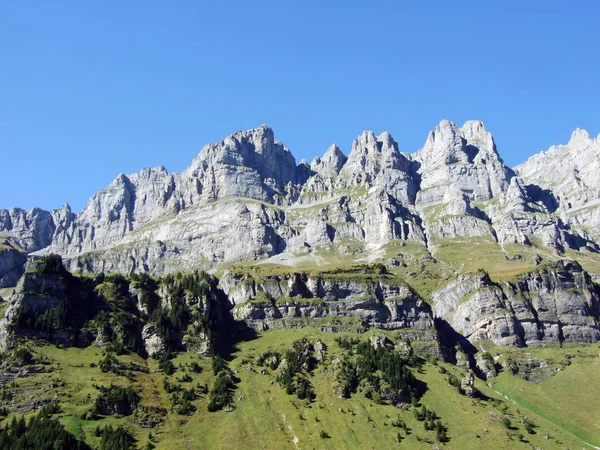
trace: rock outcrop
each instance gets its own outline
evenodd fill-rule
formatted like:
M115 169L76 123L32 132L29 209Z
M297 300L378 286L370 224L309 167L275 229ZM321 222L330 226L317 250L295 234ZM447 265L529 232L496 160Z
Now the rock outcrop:
M300 273L296 273L284 276L270 276L258 280L250 276L227 273L221 280L221 286L234 306L233 313L235 318L246 322L249 326L261 330L280 327L301 327L307 325L302 319L326 319L325 324L337 323L341 327L346 319L356 319L364 326L390 330L409 329L428 332L433 331L433 319L430 306L405 284L395 277L384 275L375 275L362 273L309 275Z
M421 205L429 205L443 201L447 189L454 189L463 193L472 201L487 201L504 193L509 187L512 171L505 166L498 154L491 134L485 130L483 123L476 121L468 121L460 130L451 122L443 120L435 130L430 132L424 147L414 156L419 166L418 172L421 176L421 183L417 201Z
M0 238L0 288L15 286L17 282L24 272L24 267L27 260L26 253L16 245L6 241L3 244Z
M322 157L317 157L311 162L310 169L313 171L327 177L337 176L348 159L343 153L337 145L334 144L330 146Z
M563 261L520 276L517 281L499 284L492 281L486 273L481 271L476 274L461 275L457 279L433 294L435 316L447 321L455 330L473 342L480 340L490 340L499 345L540 346L564 342L594 343L600 340L600 289L591 280L590 276L575 262Z
M555 146L544 152L536 154L515 169L527 185L527 189L531 196L561 218L564 223L570 225L585 237L589 237L596 241L599 237L600 213L600 181L598 174L600 167L600 137L593 140L585 130L575 129L568 144Z
M18 337L40 338L67 345L89 344L94 338L86 333L79 333L61 320L69 314L75 322L85 315L84 308L96 308L91 306L89 290L82 289L78 279L62 269L53 270L47 270L36 261L28 263L28 269L19 280L13 293L8 299L8 304L4 315L0 320L0 350L5 350L14 346ZM67 312L69 308L68 304L75 297L81 305L78 311ZM51 310L56 313L56 317L47 312Z

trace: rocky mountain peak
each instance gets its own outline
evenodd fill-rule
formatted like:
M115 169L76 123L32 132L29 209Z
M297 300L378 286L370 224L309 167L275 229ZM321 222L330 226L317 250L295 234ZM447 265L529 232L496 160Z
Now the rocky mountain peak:
M399 152L397 143L393 139L389 133L385 132L377 136L371 131L363 131L359 137L353 142L351 152L345 165L342 171L350 171L355 174L358 170L366 172L368 178L374 178L384 166L393 169L399 169L402 164L401 158L405 158Z
M290 151L280 142L275 140L273 130L265 124L257 128L233 133L220 142L208 144L203 148L198 156L186 171L189 175L201 177L209 171L230 171L237 167L239 170L252 169L257 172L262 180L269 178L282 185L295 180L296 162Z
M593 139L586 130L577 128L578 129L574 130L568 143L565 147L569 147L573 159L576 159L584 165L591 159L596 159L600 157L600 138ZM581 159L582 155L585 159Z
M575 226L581 226L584 222L591 235L599 236L600 216L597 212L600 204L600 180L597 175L600 170L600 139L592 139L587 131L578 128L572 134L568 144L553 146L546 151L532 156L524 163L514 168L526 184L534 188L544 203L553 205L553 209L560 213L563 219Z
M161 165L153 168L144 168L138 173L130 174L126 176L133 182L137 181L138 179L147 180L157 180L162 179L167 176L168 176L168 172L164 166Z
M338 174L346 162L348 158L340 149L336 144L332 144L327 150L322 157L316 157L311 164L311 169L316 172L325 174L326 173L331 173Z
M472 161L476 164L484 164L491 160L496 161L501 161L499 154L497 152L495 143L492 134L486 130L483 122L476 120L467 121L460 130L461 135L466 141L467 148L466 149L467 153Z
M393 139L390 133L386 131L383 131L378 137L377 135L377 140L382 143L383 147L386 148L394 148L394 146L397 151L397 144Z
M468 120L461 128L461 134L467 139L477 139L481 140L491 134L485 130L485 126L483 122L479 120Z
M351 153L339 174L344 178L350 180L350 184L365 184L369 186L376 185L388 192L405 204L414 204L416 192L416 183L412 173L412 161L398 151L398 146L389 133L385 132L377 136L371 131L364 131L353 143Z
M588 132L584 129L576 128L573 132L569 141L567 145L570 147L581 147L585 146L585 147L589 146L592 142L592 140Z
M467 121L461 129L448 120L442 120L435 130L431 131L423 148L413 156L419 166L418 172L421 176L421 190L418 196L418 202L423 205L443 201L447 188L454 184L463 192L468 193L470 200L486 201L507 191L513 172L504 165L497 152L492 135L486 131L484 124L480 121Z
M431 168L436 166L468 161L468 157L463 150L463 143L460 131L453 122L443 119L435 129L430 132L424 146L417 154L417 158L425 168Z

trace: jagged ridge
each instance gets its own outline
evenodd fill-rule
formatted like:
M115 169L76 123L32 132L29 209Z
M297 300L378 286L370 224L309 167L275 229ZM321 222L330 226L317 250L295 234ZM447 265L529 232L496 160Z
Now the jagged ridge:
M600 164L598 140L591 140L585 131L576 131L568 145L552 148L511 171L498 155L493 138L480 121L468 121L461 129L445 119L430 133L423 148L412 155L401 153L389 132L376 136L367 130L357 138L347 159L335 144L309 166L305 161L297 165L291 152L276 140L269 126L234 133L222 141L206 145L184 173L168 173L162 166L130 175L120 174L109 186L93 196L81 213L75 216L67 205L51 213L37 209L26 211L15 209L0 211L0 233L29 252L58 253L69 260L71 269L82 271L148 271L159 273L226 262L260 259L282 254L306 253L322 246L338 246L349 241L373 250L395 240L410 241L431 249L437 239L479 237L502 244L530 244L534 238L560 253L567 247L597 251L598 191L595 168Z

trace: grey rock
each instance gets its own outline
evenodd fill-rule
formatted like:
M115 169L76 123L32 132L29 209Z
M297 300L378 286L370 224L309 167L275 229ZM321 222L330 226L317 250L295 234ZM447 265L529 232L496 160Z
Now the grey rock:
M8 210L0 210L0 237L9 238L19 246L26 251L35 251L48 246L52 242L55 226L53 219L52 214L46 211L36 208L27 211L17 208L13 208Z
M433 294L434 314L447 321L457 331L473 342L488 339L499 345L538 346L563 342L597 342L600 337L599 315L600 294L588 275L577 263L563 261L521 276L517 282L500 284L492 282L485 272L469 275L461 275L453 282Z
M370 327L389 330L411 328L416 330L433 331L433 320L429 306L415 293L399 280L373 279L353 279L351 275L347 277L308 276L298 273L283 277L276 276L266 277L260 280L244 275L225 273L220 282L221 287L235 306L233 313L236 320L244 321L253 328L262 329L284 326L281 321L303 318L357 318ZM259 293L265 293L273 302L253 302Z
M547 206L549 210L559 216L563 222L585 237L597 241L599 234L600 217L598 205L600 205L600 182L597 175L600 165L600 138L592 139L585 130L576 129L573 133L569 142L565 145L554 146L529 158L526 162L516 167L516 171L528 185L528 189L537 201Z
M475 356L475 364L477 368L486 380L492 379L497 376L497 372L494 361L490 354L482 351L483 352L477 352Z
M142 338L144 342L146 353L150 356L160 356L164 354L166 347L163 339L160 335L159 329L157 324L149 323L144 326L142 332Z
M24 272L24 267L26 263L27 259L26 253L17 248L7 245L4 249L0 242L0 288L15 286L17 282Z
M322 157L317 157L311 162L310 168L315 172L329 177L338 175L340 171L348 159L339 148L336 144L331 145Z
M390 346L394 345L386 335L382 334L380 335L375 335L370 337L370 343L374 350L377 350Z
M461 380L461 388L465 395L469 397L473 397L475 396L477 392L474 386L474 376L473 374L470 370Z
M451 121L443 120L429 135L424 147L414 156L419 166L418 172L421 176L420 190L417 196L417 203L422 206L437 203L443 200L447 188L457 188L466 194L470 200L481 201L486 201L502 194L508 189L512 172L504 165L497 152L491 134L486 131L482 123L478 121L468 121L460 130Z
M348 186L364 185L368 187L377 186L389 193L401 203L407 205L414 204L417 186L412 173L412 163L407 156L399 152L397 143L393 139L390 134L386 132L376 137L372 131L364 131L353 144L351 152L340 173L340 177L347 181Z

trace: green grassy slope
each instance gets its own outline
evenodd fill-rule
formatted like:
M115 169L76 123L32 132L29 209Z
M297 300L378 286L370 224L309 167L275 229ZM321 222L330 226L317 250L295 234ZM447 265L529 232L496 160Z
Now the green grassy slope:
M422 422L417 421L409 404L405 409L376 404L359 392L348 399L341 399L334 393L335 377L332 363L342 352L334 339L339 336L307 328L300 330L281 330L262 333L255 339L240 343L232 354L229 364L239 381L234 392L235 410L209 413L203 385L211 386L214 379L210 360L191 353L180 353L173 361L177 370L169 379L172 383L186 371L193 381L181 383L185 388L195 387L199 397L193 402L197 409L190 417L169 412L163 417L158 411L171 409L169 397L163 387L163 373L158 371L158 361L145 360L136 355L118 356L120 363L138 365L141 370L134 370L132 380L93 367L102 357L102 351L96 347L61 349L47 345L30 347L37 359L45 361L45 372L18 379L10 389L19 401L29 398L48 400L57 397L62 407L61 420L73 434L84 437L91 446L98 448L100 439L94 436L95 426L123 424L136 438L138 448L144 448L151 434L156 449L284 449L341 448L345 449L432 448L435 432L425 430ZM448 429L449 441L443 447L460 449L551 448L587 448L577 436L589 442L597 442L600 404L597 400L599 359L591 357L600 350L597 346L582 348L582 355L572 348L572 364L557 375L539 384L525 381L516 376L503 372L491 388L478 380L476 386L489 400L472 399L462 395L448 383L446 370L461 379L465 371L454 366L430 360L421 370L413 369L414 375L427 384L428 389L420 402L430 410L434 410ZM305 337L321 339L326 345L325 361L315 369L311 378L317 397L312 403L287 394L277 382L271 370L255 364L255 358L270 349L284 352L295 340ZM131 385L141 394L144 411L125 417L109 417L84 421L99 391L93 386L112 384ZM142 426L144 416L154 416L164 419L164 425L149 429ZM397 418L405 420L410 434L401 431L401 444L395 440L399 429L391 424ZM536 424L536 434L528 435L522 423L525 416ZM204 369L199 374L183 369L194 360ZM517 403L506 400L499 393L507 395ZM519 442L519 433L530 442ZM506 418L511 422L510 428L505 427ZM581 385L590 386L586 392ZM371 331L360 339L367 339Z
M567 355L570 365L562 369L555 375L539 383L528 382L517 376L513 376L508 373L503 373L493 382L493 388L521 407L533 411L558 426L596 446L600 446L600 376L600 348L595 346L586 348L544 349L538 352L550 359Z

